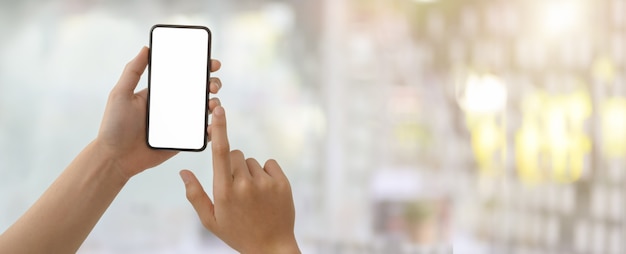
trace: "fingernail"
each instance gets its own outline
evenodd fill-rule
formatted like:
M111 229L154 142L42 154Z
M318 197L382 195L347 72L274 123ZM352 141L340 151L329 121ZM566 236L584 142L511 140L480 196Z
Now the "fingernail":
M215 98L215 100L218 106L221 105L221 102L219 98Z
M221 88L221 84L218 82L211 82L211 84L215 85L215 87L219 90Z
M223 107L219 106L218 106L214 109L213 114L219 116L223 116L225 113Z
M185 171L180 171L179 174L181 177L181 178L185 184L188 184L190 182L191 178L191 176Z

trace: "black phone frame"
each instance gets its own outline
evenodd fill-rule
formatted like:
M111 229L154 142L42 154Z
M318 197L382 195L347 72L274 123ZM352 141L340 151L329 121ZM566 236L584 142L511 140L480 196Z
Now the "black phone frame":
M208 142L208 130L207 132L208 123L210 91L211 56L211 50L212 34L209 28L204 26L192 25L183 25L161 24L156 24L150 28L148 67L148 87L146 111L146 126L145 131L146 143L149 148L159 150L170 150L183 151L200 152L206 149ZM208 49L206 87L205 114L204 121L205 123L204 142L202 147L197 149L189 148L163 147L155 147L150 144L149 139L149 130L150 102L151 80L152 43L153 31L157 28L163 28L201 29L206 31L208 35L208 41L207 45Z

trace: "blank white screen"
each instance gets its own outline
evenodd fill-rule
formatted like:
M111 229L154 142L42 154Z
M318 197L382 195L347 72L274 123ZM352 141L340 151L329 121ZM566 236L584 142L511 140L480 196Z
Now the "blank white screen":
M209 35L205 29L156 27L152 33L150 72L150 92L148 134L148 142L152 147L182 149L200 149L205 145L206 125L206 110L208 73L208 53Z

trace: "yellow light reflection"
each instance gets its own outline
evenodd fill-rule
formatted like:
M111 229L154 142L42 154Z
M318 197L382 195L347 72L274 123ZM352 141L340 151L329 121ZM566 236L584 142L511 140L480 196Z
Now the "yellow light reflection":
M612 158L622 157L622 156L626 155L626 98L617 97L615 98L610 98L603 103L601 107L601 124L603 147L604 152L607 157Z
M594 78L604 82L612 82L616 74L616 70L615 65L611 59L611 58L604 56L595 59L592 67L592 71Z
M507 92L505 83L497 76L490 74L483 74L471 73L463 83L457 88L458 100L460 106L466 113L466 120L468 128L471 134L471 143L478 168L485 174L492 175L496 175L502 172L501 170L504 166L504 157L506 145L506 137L504 125L498 121L501 117L506 108Z
M588 94L582 90L578 90L572 93L561 95L550 95L539 93L526 97L521 105L524 114L522 126L515 134L515 155L518 175L523 182L532 184L548 179L563 183L569 183L577 180L582 176L585 158L591 149L591 140L585 133L584 126L585 122L590 116L592 111L591 100Z
M544 179L540 170L539 155L544 144L543 145L541 134L539 131L538 123L530 119L525 121L521 128L516 132L514 140L515 148L515 158L518 175L522 179L527 183L537 183Z
M478 167L482 170L483 173L493 175L499 173L498 167L503 165L499 161L499 155L501 155L505 146L505 137L504 128L496 122L496 116L483 116L478 119L469 120L474 124L470 124L471 142Z

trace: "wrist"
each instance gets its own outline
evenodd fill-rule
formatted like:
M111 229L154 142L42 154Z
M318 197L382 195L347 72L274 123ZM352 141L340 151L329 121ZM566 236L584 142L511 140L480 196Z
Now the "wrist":
M272 251L266 253L286 254L301 254L301 253L298 246L296 240L295 242L295 238L290 244L283 245L273 249Z
M263 246L260 252L256 252L254 251L248 253L255 254L253 253L266 254L299 254L301 253L298 246L295 236L291 236L291 237L273 244Z
M111 149L107 149L105 145L102 144L100 140L96 139L91 143L89 144L87 149L90 149L95 159L105 161L108 166L106 169L113 177L118 177L122 181L126 182L132 177L124 173L125 172L120 161L120 159Z

